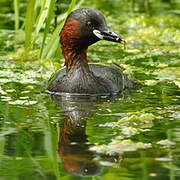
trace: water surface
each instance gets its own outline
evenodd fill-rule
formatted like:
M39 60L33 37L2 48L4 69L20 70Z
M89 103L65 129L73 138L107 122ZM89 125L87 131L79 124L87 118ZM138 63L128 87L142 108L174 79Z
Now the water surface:
M180 179L180 62L180 51L179 47L180 39L180 17L178 13L178 5L174 6L167 3L152 3L151 15L140 5L135 7L134 12L129 8L128 2L112 1L105 6L92 0L86 2L85 6L97 8L105 14L107 22L112 29L120 33L128 42L125 50L121 44L101 41L90 47L88 54L91 63L99 63L117 64L125 68L125 73L139 81L142 85L130 91L125 91L114 97L86 97L76 98L51 96L45 92L44 81L49 78L51 73L63 63L63 58L41 61L37 59L35 51L28 55L21 53L23 38L23 33L16 34L13 30L13 22L10 16L13 10L7 10L7 5L3 0L2 14L9 12L8 18L1 22L0 39L0 136L0 171L1 179L98 179L129 180L152 179L163 180L168 179L173 180ZM121 16L119 16L119 9L121 9Z

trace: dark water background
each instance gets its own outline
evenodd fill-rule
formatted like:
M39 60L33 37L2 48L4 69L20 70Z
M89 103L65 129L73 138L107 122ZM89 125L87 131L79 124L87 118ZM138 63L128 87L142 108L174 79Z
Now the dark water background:
M127 41L126 50L122 45L109 42L99 42L89 48L88 55L91 63L98 63L117 64L126 69L125 73L139 81L143 85L131 91L126 91L115 97L83 97L79 98L59 97L51 97L45 91L43 82L48 79L53 71L63 65L63 58L39 60L37 56L37 49L28 54L24 54L22 50L24 39L24 32L14 32L12 1L1 0L0 5L0 130L0 179L67 179L128 180L146 180L150 179L161 180L180 180L180 47L180 1L151 1L149 5L140 0L135 4L131 1L104 1L86 0L83 6L99 9L105 15L108 25L115 31L121 34ZM26 7L26 3L22 3L21 8Z

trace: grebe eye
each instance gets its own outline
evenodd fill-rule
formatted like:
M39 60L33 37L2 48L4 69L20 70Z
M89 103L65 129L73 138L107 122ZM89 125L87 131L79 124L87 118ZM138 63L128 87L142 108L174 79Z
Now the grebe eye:
M88 27L93 30L94 28L91 22L89 21L88 20L87 25Z

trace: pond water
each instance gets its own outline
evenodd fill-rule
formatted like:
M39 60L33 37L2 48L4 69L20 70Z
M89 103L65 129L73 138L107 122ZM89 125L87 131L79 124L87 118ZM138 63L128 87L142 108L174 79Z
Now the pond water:
M130 10L128 1L112 1L103 6L104 1L99 3L92 0L86 2L83 6L97 8L105 14L109 26L115 31L120 33L127 41L126 50L122 45L109 42L99 42L89 48L88 55L91 63L117 64L123 67L128 75L142 83L139 87L130 91L126 91L114 97L65 97L51 96L45 92L44 81L48 79L53 71L63 64L63 58L59 59L37 60L35 50L28 54L22 54L23 33L14 33L13 29L12 14L9 13L6 20L0 22L0 123L0 179L81 179L146 180L150 179L163 180L180 180L180 52L180 15L179 4L171 4L163 2L152 3L150 10L152 15L145 14L142 5L136 5L134 11ZM8 2L2 1L0 19L3 19L8 11Z

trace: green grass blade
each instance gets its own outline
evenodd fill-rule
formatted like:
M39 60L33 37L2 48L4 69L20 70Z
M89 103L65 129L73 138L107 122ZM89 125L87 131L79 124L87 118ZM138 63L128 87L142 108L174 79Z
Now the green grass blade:
M76 3L76 0L72 0L70 6L68 10L68 13L69 15L74 8Z
M26 17L25 24L25 48L26 50L29 49L30 45L31 45L32 31L33 27L34 13L35 0L29 0L27 7Z
M52 57L54 53L55 53L58 46L59 40L59 33L62 28L62 27L64 23L63 21L62 23L57 26L51 38L48 42L44 49L42 56L42 58L48 58Z
M51 0L50 5L48 10L48 14L46 19L46 23L44 32L43 39L41 46L40 52L40 56L41 58L42 54L44 47L46 38L49 31L50 23L53 16L54 10L54 8L56 0Z
M50 2L52 1L49 0L43 0L40 12L37 18L36 22L36 26L34 38L33 42L35 40L38 35L38 34L40 30L44 24L44 22L48 14L48 7L50 6Z
M15 20L15 30L18 30L19 28L19 0L14 0L14 6Z
M58 156L57 152L58 146L58 139L59 133L58 135L54 127L50 121L51 120L48 120L48 124L46 126L47 128L44 133L45 135L45 143L44 141L46 151L49 157L49 160L50 158L53 166L53 169L57 179L60 179L60 174L58 164Z
M64 24L64 20L62 23L58 25L50 39L47 44L44 48L42 55L41 59L42 58L48 58L53 57L55 53L58 54L60 54L55 52L60 49L58 48L59 40L59 34L61 29ZM62 19L65 19L70 12L74 9L79 8L84 1L85 0L81 0L75 7L76 0L72 0L70 5L68 11L62 15L61 14Z
M60 44L59 42L55 53L55 57L60 58L61 56L62 51L61 50Z

